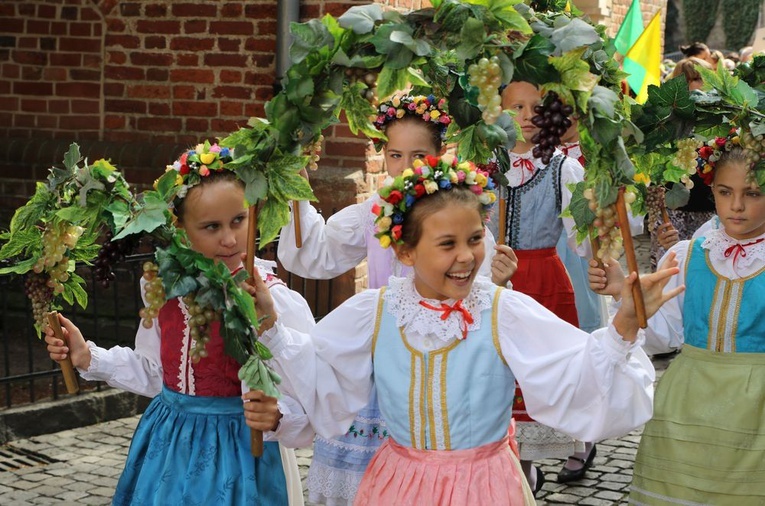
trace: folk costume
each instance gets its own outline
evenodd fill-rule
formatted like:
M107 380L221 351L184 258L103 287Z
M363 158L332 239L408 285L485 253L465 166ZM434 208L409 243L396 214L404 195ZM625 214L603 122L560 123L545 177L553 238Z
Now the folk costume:
M582 439L592 440L627 433L651 416L653 368L639 344L624 342L612 327L590 335L564 322L526 295L494 286L487 278L478 276L468 296L460 301L422 299L411 277L390 279L390 287L359 293L320 321L309 336L269 329L261 338L274 354L274 365L306 410L317 433L327 437L342 433L366 404L372 389L377 389L379 402L390 436L370 464L356 499L357 505L398 504L443 505L535 504L518 462L508 446L506 434L513 400L512 387L517 379L527 392L528 409L537 419Z
M237 375L239 364L224 352L218 321L211 324L211 341L206 344L208 356L194 364L189 355L193 340L189 334L189 310L181 298L166 301L151 329L139 326L135 349L116 347L106 350L88 341L92 356L89 369L80 371L83 379L106 382L111 386L153 398L136 429L124 469L113 499L115 505L142 504L224 504L233 505L252 504L281 506L303 504L302 489L294 452L276 443L277 438L289 447L309 446L314 434L301 407L295 400L285 396L278 403L283 416L276 431L265 435L263 457L255 458L250 454L249 430L244 417L241 382ZM257 265L272 293L277 311L291 327L302 332L309 332L314 322L310 310L300 295L290 290L272 274L275 263L257 260Z
M645 427L636 459L630 501L635 504L667 505L688 504L751 505L765 503L765 469L762 464L765 445L765 397L762 386L765 382L765 251L765 235L745 240L734 240L722 229L711 229L704 237L678 243L671 248L680 264L681 271L668 282L667 290L685 283L686 290L663 306L648 322L646 349L650 354L681 348L681 352L661 378L656 391L655 414Z

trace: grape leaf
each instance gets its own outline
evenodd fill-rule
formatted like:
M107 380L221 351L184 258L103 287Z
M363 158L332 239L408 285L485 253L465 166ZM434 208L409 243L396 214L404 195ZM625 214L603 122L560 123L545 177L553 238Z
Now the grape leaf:
M556 47L556 53L560 54L568 52L584 46L588 46L602 40L593 26L578 18L573 18L567 24L560 26L556 26L550 37L552 42ZM564 16L560 16L555 20L564 19L568 19Z
M290 31L293 37L293 41L290 47L290 57L293 64L299 64L310 54L318 48L327 47L333 47L335 39L320 19L312 19L304 23L296 23L294 22L290 24Z
M136 234L144 232L149 233L168 223L167 214L169 211L169 205L161 198L157 192L151 191L143 193L143 202L139 209L131 218L120 232L114 236L113 240L118 240L132 234Z
M383 12L380 5L373 3L371 4L351 7L337 19L340 26L346 29L350 29L355 33L361 35L369 33L373 30L375 23L383 20Z
M31 257L24 260L19 261L12 265L7 267L0 268L0 275L13 274L17 274L21 275L26 273L32 270L37 261L37 257Z
M584 181L580 181L572 188L572 197L569 206L565 212L574 219L577 229L585 229L591 225L597 215L589 208L589 201L584 197L583 193L586 185Z
M548 59L552 54L555 48L554 44L542 35L536 34L522 47L514 53L514 63L515 65L514 80L519 81L524 81L539 85L549 82L559 81L559 75L556 69L549 63Z
M42 237L42 231L38 228L34 226L19 230L10 234L10 239L0 249L0 260L6 259L18 256L25 252L29 252L41 249Z
M268 190L268 185L266 175L261 171L256 169L244 170L243 169L236 172L245 184L245 200L249 206L257 204L258 202L266 197Z
M268 199L260 210L258 218L258 225L260 233L260 246L262 247L274 240L283 226L289 223L289 207L286 203L282 203L274 199Z
M667 208L672 209L676 209L687 205L690 197L690 191L683 184L673 183L670 189L665 194L665 199Z
M17 209L11 220L10 227L11 235L16 232L33 226L41 222L49 208L55 204L55 194L50 191L44 183L37 182L35 192L29 201L23 206Z

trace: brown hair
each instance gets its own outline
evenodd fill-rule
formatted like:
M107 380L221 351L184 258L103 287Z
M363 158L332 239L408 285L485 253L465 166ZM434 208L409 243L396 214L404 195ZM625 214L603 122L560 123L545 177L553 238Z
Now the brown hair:
M715 174L721 166L733 163L741 163L748 167L749 167L751 161L749 155L745 149L741 147L735 146L728 150L722 150L719 160L715 164Z
M417 116L413 114L405 114L405 115L386 124L382 129L384 134L387 130L387 129L394 125L408 123L419 124L428 129L430 133L431 140L435 148L435 153L439 153L442 149L443 141L442 135L445 130L445 126L428 121L424 121L421 116ZM387 148L387 142L382 146Z
M693 57L689 57L679 61L669 76L669 79L684 75L689 83L693 80L702 78L696 66L701 66L712 71L713 69L712 65L701 59Z
M183 223L183 218L185 211L185 204L186 200L195 190L215 183L224 182L232 182L244 188L245 184L233 171L224 169L219 171L211 171L209 175L200 178L200 182L196 185L190 188L184 197L175 199L173 206L174 207L173 211L179 222Z
M680 51L687 57L695 57L705 52L711 52L708 46L701 42L695 42L688 45L683 45L679 46Z
M412 208L405 216L402 225L402 240L405 248L413 248L417 246L422 235L424 219L448 206L461 206L474 208L483 218L484 214L484 208L477 196L467 186L455 186L448 190L441 190L422 197L414 204Z

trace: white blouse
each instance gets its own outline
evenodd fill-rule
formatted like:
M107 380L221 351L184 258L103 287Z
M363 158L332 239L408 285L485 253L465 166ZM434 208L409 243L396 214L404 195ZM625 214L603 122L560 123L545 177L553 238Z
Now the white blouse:
M535 419L581 440L592 441L625 434L644 423L652 414L654 368L639 344L623 341L612 326L588 334L561 320L527 295L504 289L500 296L497 319L501 353L522 387L528 411ZM260 337L274 355L274 366L304 407L316 432L327 438L345 433L359 410L367 404L373 384L371 346L377 320L376 313L381 290L368 290L354 296L319 322L309 335L284 330L279 322ZM445 321L440 318L441 313L423 308L411 278L393 279L386 293L391 314L405 330L408 342L420 351L434 349L454 341L454 328L460 328L462 315L454 311ZM496 287L486 278L479 277L463 304L475 319L470 330L492 323L480 320L479 311L490 304ZM440 301L426 301L436 306Z
M739 241L728 236L723 228L708 230L701 247L709 252L709 260L714 269L721 275L733 280L752 275L765 266L765 241L745 248L746 256L730 254L726 257L726 251L730 248L735 248L737 244L746 244L765 237L765 234L749 239ZM685 291L663 305L655 315L647 322L645 350L650 354L662 353L680 348L684 341L683 314ZM675 253L681 271L671 278L665 287L666 291L685 284L685 262L691 247L692 241L685 240L679 242L670 248L659 263L660 267L671 252Z
M160 353L160 335L158 322L155 317L153 326L149 329L139 325L135 341L135 348L117 346L107 349L99 347L92 341L87 342L91 352L91 361L88 370L78 369L83 379L91 381L103 381L113 387L148 397L154 397L162 391L163 377ZM265 433L264 440L278 440L288 447L302 447L311 446L314 435L304 411L296 399L284 395L278 402L279 409L283 416L276 431ZM301 332L309 332L314 325L314 318L306 302L299 294L280 284L276 284L270 288L277 313L281 316L279 321ZM263 278L275 268L275 263L257 259L256 263ZM145 281L141 278L142 296Z

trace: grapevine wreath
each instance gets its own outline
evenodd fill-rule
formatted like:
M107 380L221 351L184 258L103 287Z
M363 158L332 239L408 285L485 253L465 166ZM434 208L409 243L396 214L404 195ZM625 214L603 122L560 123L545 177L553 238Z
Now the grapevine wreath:
M586 180L573 187L573 199L565 213L575 220L579 240L614 237L605 249L612 257L621 253L612 218L619 189L624 188L634 214L642 213L647 185L680 182L687 171L666 164L666 154L677 150L677 142L693 133L712 136L721 119L746 127L756 141L763 133L762 114L755 109L763 94L752 87L761 86L764 65L760 59L740 79L718 71L704 76L708 92L690 94L674 79L660 88L650 87L648 102L641 106L622 94L620 84L625 76L613 56L615 49L603 26L593 26L564 0L521 2L517 0L432 0L432 7L403 14L374 4L353 7L338 18L329 15L290 26L294 40L290 54L293 63L286 73L281 91L265 105L266 118L252 118L243 128L218 141L217 149L228 148L229 156L215 158L245 181L245 199L258 209L260 244L269 243L289 220L289 201L314 199L311 187L298 172L317 163L323 130L345 116L352 132L383 140L385 135L374 127L376 104L398 90L410 89L412 94L445 96L452 119L446 134L460 159L480 164L496 163L498 184L519 131L510 114L501 110L498 86L514 79L536 83L546 95L535 121L541 126L539 156L548 157L574 114L587 164ZM0 253L0 259L13 259L16 263L0 271L27 275L37 316L63 302L87 305L83 279L74 273L74 261L94 263L103 283L111 276L105 257L119 258L125 248L118 243L150 233L163 245L156 251L156 265L146 265L147 280L161 280L157 298L186 297L213 318L221 318L226 351L242 364L242 376L249 386L275 393L274 379L263 362L271 353L257 342L257 318L251 299L237 286L246 273L234 274L190 249L184 234L174 228L171 205L181 186L170 170L150 190L134 196L117 169L104 160L83 164L77 145L72 145L64 160L65 169L53 169L47 183L39 183L32 199L16 212ZM212 154L210 142L194 149L195 156ZM108 238L102 247L97 244L98 237ZM757 171L762 186L763 171Z

